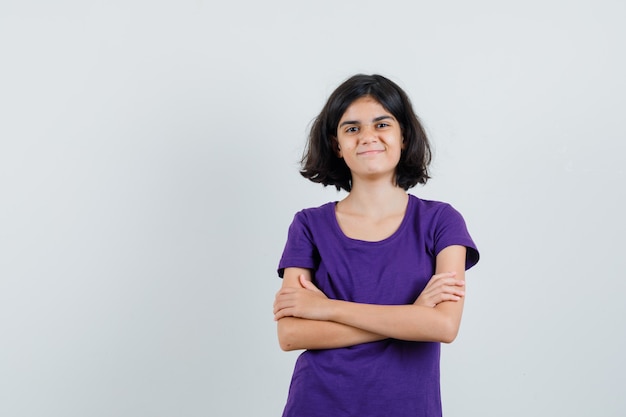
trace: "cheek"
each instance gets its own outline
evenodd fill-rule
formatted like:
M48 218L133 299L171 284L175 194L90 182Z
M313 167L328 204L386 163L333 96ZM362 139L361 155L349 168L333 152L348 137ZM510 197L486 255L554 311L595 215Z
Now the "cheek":
M347 140L343 140L341 141L337 141L336 144L337 148L335 148L339 151L343 151L344 152L354 148L354 144Z

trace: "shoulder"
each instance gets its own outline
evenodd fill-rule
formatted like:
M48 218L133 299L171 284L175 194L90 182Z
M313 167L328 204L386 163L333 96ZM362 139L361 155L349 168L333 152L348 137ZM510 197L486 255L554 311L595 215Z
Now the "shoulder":
M415 207L414 212L418 223L426 229L434 248L434 253L437 254L446 247L453 245L461 245L467 247L466 264L466 269L470 268L478 262L479 258L479 254L476 246L468 231L467 226L463 217L451 204L439 201L425 200L414 197L413 202Z
M409 194L410 207L413 212L418 214L423 219L427 218L436 219L443 215L443 216L454 215L460 215L458 211L450 204L445 202L433 200L422 199L414 195Z
M291 233L303 233L310 235L316 234L321 230L329 230L334 218L334 212L335 202L329 202L320 206L305 208L295 213L295 214L289 229Z
M314 207L305 208L297 212L294 217L294 221L298 221L304 223L314 223L323 220L327 219L331 214L334 214L334 209L337 202L329 202L320 206Z
M450 203L439 201L421 199L415 196L411 196L411 209L414 222L419 225L422 230L426 230L435 235L442 233L446 233L450 231L460 232L466 229L465 221L460 212L453 207Z

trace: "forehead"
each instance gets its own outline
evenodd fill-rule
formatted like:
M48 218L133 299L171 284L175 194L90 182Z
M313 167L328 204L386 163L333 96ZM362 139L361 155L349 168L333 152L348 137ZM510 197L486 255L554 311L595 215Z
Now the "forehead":
M342 121L347 119L356 120L360 120L361 118L378 117L384 115L392 116L390 112L384 108L380 102L371 96L363 96L353 101L346 109L340 119Z

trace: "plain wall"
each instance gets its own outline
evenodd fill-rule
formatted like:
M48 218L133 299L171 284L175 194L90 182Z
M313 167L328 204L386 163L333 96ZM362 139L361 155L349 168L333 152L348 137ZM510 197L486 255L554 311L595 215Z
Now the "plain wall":
M446 2L364 1L92 1L4 1L0 5L0 415L9 417L280 416L297 353L283 353L278 347L272 313L273 295L280 285L276 268L294 212L344 197L342 193L306 181L297 174L308 126L332 90L347 77L358 72L384 74L406 89L434 144L433 180L411 194L449 202L462 212L481 251L482 261L468 273L468 297L459 339L442 350L442 392L446 416L622 416L626 407L626 370L624 218L626 58L624 52L626 7L622 1L450 1Z

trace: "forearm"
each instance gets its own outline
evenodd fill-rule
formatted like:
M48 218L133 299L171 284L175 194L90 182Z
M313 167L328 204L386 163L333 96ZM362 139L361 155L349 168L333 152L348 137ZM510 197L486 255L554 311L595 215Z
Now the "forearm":
M410 341L432 341L449 343L454 340L459 330L462 306L463 301L449 302L444 302L433 308L415 305L380 305L364 304L334 300L328 300L330 304L327 320L359 329L363 331L391 338Z
M292 268L286 269L282 288L277 294L274 305L274 317L279 323L279 339L281 347L285 350L302 349L317 349L342 347L389 338L411 341L432 341L450 343L456 338L460 325L464 301L464 293L455 296L456 289L446 289L444 278L456 277L464 283L464 264L466 249L461 246L449 246L441 251L437 257L436 275L431 278L424 293L412 305L386 305L364 304L327 298L310 280L310 271ZM454 297L441 297L446 294Z
M388 337L351 326L336 322L304 319L293 317L284 317L278 321L278 337L281 348L286 351L302 349L327 349L347 347L363 343L372 342L385 339Z

